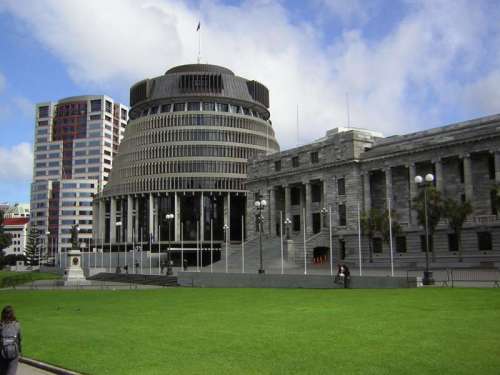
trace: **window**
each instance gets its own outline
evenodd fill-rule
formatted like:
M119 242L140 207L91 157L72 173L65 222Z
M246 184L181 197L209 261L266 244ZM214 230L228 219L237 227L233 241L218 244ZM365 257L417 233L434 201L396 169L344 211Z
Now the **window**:
M292 158L292 166L296 168L297 166L298 168L300 164L299 161L299 157L297 156L293 157Z
M346 208L345 204L339 204L338 206L339 224L341 226L346 226Z
M321 214L319 213L313 213L312 216L312 225L313 233L316 234L320 232L321 230Z
M77 165L81 165L86 164L86 159L78 159L74 161L74 164Z
M406 237L404 236L397 236L396 239L396 252L400 253L404 253L407 252L407 244Z
M48 165L50 167L59 167L59 161L51 161L53 162L49 162Z
M188 111L200 111L200 102L188 102Z
M160 108L160 112L163 113L170 112L171 110L171 104L162 104Z
M94 184L88 183L80 183L80 188L94 188Z
M204 102L203 105L203 111L215 111L215 103L213 102Z
M74 173L77 174L87 173L86 172L86 168L76 168Z
M105 111L108 113L112 113L112 103L110 101L106 100L105 103Z
M185 103L175 103L173 109L174 112L184 111L185 109Z
M62 195L63 198L72 197L76 197L77 195L77 193L75 192L63 192Z
M76 151L75 154L76 157L80 156L84 156L88 153L84 150L79 150L81 151Z
M44 117L48 117L49 115L49 107L47 106L42 106L44 107L39 107L38 114L40 118Z
M100 168L98 167L89 167L88 170L89 173L92 173L99 172Z
M235 105L230 105L230 111L233 113L237 114L241 112L240 109L240 107Z
M75 144L75 148L79 148L86 147L86 142L76 142Z
M301 189L298 187L292 187L291 190L291 205L298 205L300 204L301 194Z
M321 202L321 191L322 193L321 185L319 184L311 184L311 198L312 202Z
M99 98L98 100L91 100L90 105L91 103L91 112L101 112L102 102Z
M372 241L373 247L373 252L376 253L382 253L383 251L383 246L382 239L380 238L373 238L373 243Z
M492 250L492 237L490 232L479 232L477 233L478 243L478 250L481 251L487 251Z
M275 170L276 172L281 171L281 160L277 161L275 163Z
M310 157L311 155L311 163L318 163L319 161L319 157L318 152L311 152Z
M77 184L75 183L63 183L63 189L73 189L77 188Z
M450 252L457 252L458 250L458 244L457 237L455 233L449 233L448 236L448 248Z
M421 249L422 252L426 252L426 237L425 235L421 235L420 237ZM433 250L433 236L429 236L429 252L432 252Z
M219 103L217 104L218 108L218 111L223 112L229 112L229 108L228 104L223 103Z
M127 110L122 108L121 111L121 119L123 120L127 120Z
M337 179L337 189L338 195L345 195L345 178L341 178Z
M497 199L498 199L497 195L497 191L494 189L490 191L490 203L491 213L492 215L496 215L498 210L498 208L496 204Z
M300 219L300 215L293 215L292 218L292 230L295 231L299 231L301 230Z

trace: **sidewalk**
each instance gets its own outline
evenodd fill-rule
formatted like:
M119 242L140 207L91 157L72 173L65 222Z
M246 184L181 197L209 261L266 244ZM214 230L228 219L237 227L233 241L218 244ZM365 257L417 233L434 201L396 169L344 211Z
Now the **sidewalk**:
M24 363L19 363L18 369L17 371L17 375L49 375L53 374L53 373L42 370L35 367L30 366Z

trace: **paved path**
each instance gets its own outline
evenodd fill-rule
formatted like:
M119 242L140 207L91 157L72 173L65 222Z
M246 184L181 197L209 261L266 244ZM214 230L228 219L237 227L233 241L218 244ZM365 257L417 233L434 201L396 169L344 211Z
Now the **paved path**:
M17 371L17 375L47 375L54 374L28 365L24 363L19 363L18 369Z

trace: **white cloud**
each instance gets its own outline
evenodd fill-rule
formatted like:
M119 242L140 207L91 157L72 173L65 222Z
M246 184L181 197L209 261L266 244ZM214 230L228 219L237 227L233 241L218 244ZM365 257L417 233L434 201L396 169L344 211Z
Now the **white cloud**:
M35 104L33 103L28 99L24 97L20 96L16 96L12 98L12 101L16 109L26 117L30 119L34 118L34 114Z
M490 20L486 11L468 1L408 2L409 8L396 27L378 40L368 40L361 30L346 29L325 47L314 25L292 22L282 2L246 1L237 6L202 0L199 6L202 11L202 60L206 62L227 66L241 76L260 81L270 88L272 120L283 149L295 143L296 104L300 106L301 134L301 142L321 137L326 130L346 123L345 93L349 91L352 125L382 131L386 134L401 133L440 124L444 105L458 106L462 99L461 90L477 80L472 78L467 84L452 81L455 70L465 74L473 74L484 61L485 53L480 42L498 32L499 26ZM133 0L83 1L78 3L78 17L74 17L76 3L53 0L22 2L8 0L6 4L11 12L26 22L40 41L56 55L65 61L72 78L79 83L107 87L111 84L124 90L137 80L160 75L171 66L196 61L198 35L195 31L200 12L179 0L150 0L141 2ZM367 14L358 1L353 1L348 8L339 7L343 2L326 0L332 12L344 12L339 16L362 19Z
M0 147L0 183L25 183L31 181L33 171L32 167L33 165L33 159L32 146L28 143L21 143L10 147Z

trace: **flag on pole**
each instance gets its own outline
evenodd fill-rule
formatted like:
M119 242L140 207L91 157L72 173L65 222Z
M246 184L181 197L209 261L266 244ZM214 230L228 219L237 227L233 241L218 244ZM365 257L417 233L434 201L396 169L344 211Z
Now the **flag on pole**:
M201 22L199 22L197 26L196 31L199 31L201 26Z

